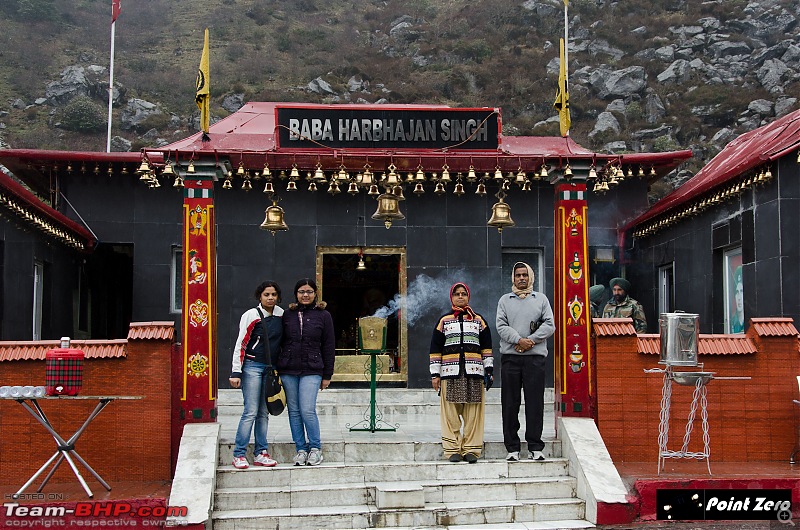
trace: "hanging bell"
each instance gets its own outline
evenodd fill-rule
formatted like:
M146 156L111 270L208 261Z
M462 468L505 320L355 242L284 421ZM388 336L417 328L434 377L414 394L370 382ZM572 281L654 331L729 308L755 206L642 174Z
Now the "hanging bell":
M524 171L520 168L517 173L515 178L515 182L519 185L522 186L527 181L526 176Z
M590 166L590 167L588 175L588 180L593 180L597 179L597 174L595 165L594 164Z
M640 178L645 176L645 174L644 170L642 166L639 166L638 172L637 176L640 177Z
M445 193L446 191L444 184L440 181L439 180L436 185L434 192L435 193L440 195Z
M338 182L332 179L329 184L328 193L332 195L335 195L341 192Z
M406 183L413 183L415 179L415 176L413 172L408 172L406 179Z
M405 217L399 210L399 200L394 194L388 193L384 193L377 198L378 204L376 212L372 215L372 219L379 220L383 220L387 229L389 229L393 221L405 219Z
M455 185L454 191L453 193L457 196L461 196L465 194L464 186L461 182L457 182Z
M367 187L365 186L370 186L374 185L373 173L368 169L365 169L365 170L362 175L362 178L360 182L361 185Z
M265 162L262 172L262 176L265 178L267 178L271 176L271 173L270 168L269 168L267 163Z
M342 182L349 180L349 175L344 165L341 165L337 174L337 179Z
M380 195L380 192L377 185L376 184L372 184L368 192L368 195L372 196L376 196Z
M527 178L522 187L522 191L525 192L529 192L532 190L532 186L530 180L527 180Z
M476 192L475 193L480 196L484 196L487 194L485 185L483 182L479 182L476 188Z
M252 185L249 178L247 178L243 181L241 189L246 192L251 190L252 189Z
M277 206L277 201L273 200L273 204L267 208L264 222L260 226L261 229L268 230L272 233L273 237L277 231L284 231L289 229L284 219L284 211L281 207Z
M492 206L492 214L490 219L487 223L488 226L496 227L501 234L503 228L508 227L513 227L515 224L510 215L510 208L508 204L503 201L504 194L498 194L498 202Z
M239 177L244 177L245 174L245 170L242 162L241 161L237 169L236 174Z
M174 175L173 165L169 162L167 162L162 173L163 176L170 176ZM109 166L109 171L111 171L111 166Z
M494 174L494 180L499 181L499 180L503 180L503 175L501 170L499 166L496 166L496 168Z
M161 187L161 185L158 179L155 175L153 175L150 183L150 187L152 188L156 188Z
M295 163L291 169L289 177L293 179L296 179L300 177L299 172L297 167Z
M425 179L425 174L421 165L417 167L416 176L416 180L419 181L424 181Z
M359 259L357 263L356 270L361 271L367 270L366 269L365 260L364 262L363 254L359 253Z
M397 197L399 201L403 201L406 200L404 194L403 187L399 185L397 185L392 188L392 193Z
M318 181L325 181L326 179L325 175L321 167L321 164L318 163L313 176L313 180Z
M467 181L470 182L474 182L477 180L477 176L473 165L470 165L467 176Z
M626 177L629 178L633 177L633 172L631 167L629 165L627 172Z
M573 177L573 173L570 164L569 166L568 162L564 169L563 176L565 180L569 181Z
M603 193L608 191L609 189L609 187L608 182L602 180L600 190Z
M309 192L316 192L317 190L317 185L314 181L310 182L308 189Z
M449 167L446 163L442 168L442 171L441 180L445 182L449 182L451 180L450 176Z
M272 181L267 181L264 188L263 193L268 194L274 194L275 192L274 187Z
M399 180L399 176L396 171L396 167L392 162L388 167L388 172L386 175L386 185L390 186L394 186L398 184Z
M425 192L423 184L421 182L417 182L413 191L414 194L419 195L424 194Z
M539 175L540 178L547 178L548 176L548 172L547 167L544 163L541 167L541 169Z
M193 174L194 172L195 174L195 168L192 160L190 160L190 162L187 168L187 173Z
M173 187L174 188L182 188L184 187L184 183L183 178L178 175L177 174L174 180Z
M592 190L594 193L598 193L600 190L601 188L601 184L598 180L594 185Z
M355 195L359 193L359 188L355 181L351 181L348 186L348 188L347 192L352 195Z
M290 180L287 185L286 190L287 192L296 191L297 191L297 186L295 181L294 180Z
M143 159L139 167L135 172L140 175L140 180L144 181L149 180L150 167L148 161L145 159Z
M224 180L222 187L224 189L232 189L232 182L229 176Z

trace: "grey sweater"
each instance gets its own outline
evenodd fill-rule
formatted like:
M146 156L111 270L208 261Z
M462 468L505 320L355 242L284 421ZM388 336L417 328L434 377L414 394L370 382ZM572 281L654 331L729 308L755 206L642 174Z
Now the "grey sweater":
M546 357L548 353L546 339L553 335L555 331L554 317L549 301L545 295L535 291L523 299L512 293L505 294L499 299L496 315L496 326L500 339L500 354L505 355L538 355ZM532 339L535 343L534 347L522 353L515 351L517 342L524 337ZM531 334L531 322L535 323L541 322L537 330Z

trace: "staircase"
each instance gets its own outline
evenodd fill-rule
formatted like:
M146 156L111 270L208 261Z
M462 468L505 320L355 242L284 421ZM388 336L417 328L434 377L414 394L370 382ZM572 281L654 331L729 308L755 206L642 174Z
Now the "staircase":
M349 426L361 421L369 399L369 390L342 389L321 391L318 403L325 460L320 467L294 467L290 465L294 452L286 414L269 421L270 454L279 462L278 467L237 470L231 466L234 433L241 413L241 392L220 390L219 417L222 425L212 519L215 530L254 529L348 529L400 527L439 528L462 525L480 525L469 528L496 528L499 523L508 528L592 528L584 519L585 503L576 497L577 481L568 474L568 460L561 457L561 442L554 439L552 411L545 416L546 461L506 462L500 422L498 391L487 393L485 452L476 464L444 462L439 437L438 397L430 390L378 389L378 402L392 404L382 407L387 423L398 426L396 432L349 432ZM528 456L523 444L523 457Z

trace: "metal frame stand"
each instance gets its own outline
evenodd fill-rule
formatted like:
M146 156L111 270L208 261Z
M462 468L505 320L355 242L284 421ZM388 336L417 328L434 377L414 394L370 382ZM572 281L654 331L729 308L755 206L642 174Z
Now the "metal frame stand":
M22 398L16 399L32 416L38 420L53 437L57 445L57 450L40 468L11 498L18 499L25 490L55 461L54 465L38 488L37 493L41 491L64 460L66 460L89 498L93 498L93 493L80 473L70 454L88 470L106 490L110 491L111 487L102 478L75 450L75 443L95 417L111 402L114 398L100 398L99 402L92 413L88 416L81 427L66 441L56 432L35 398ZM28 404L26 400L31 401L33 408Z
M698 378L693 393L693 397L683 439L683 445L680 451L667 450L669 430L669 424L673 378L674 373L671 365L664 370L659 431L659 448L658 475L664 469L666 458L688 458L701 460L705 459L709 475L711 475L710 464L710 441L707 406L707 394L706 381L702 378ZM690 440L697 409L698 401L700 405L702 424L704 448L703 452L691 452L687 450Z
M365 370L368 370L370 382L370 402L368 410L364 414L364 419L352 426L346 424L350 431L376 432L377 431L396 431L400 424L392 426L383 420L383 414L377 407L376 401L377 373L379 365L382 369L383 363L376 358L382 353L382 350L362 350L370 355L370 360L365 363Z

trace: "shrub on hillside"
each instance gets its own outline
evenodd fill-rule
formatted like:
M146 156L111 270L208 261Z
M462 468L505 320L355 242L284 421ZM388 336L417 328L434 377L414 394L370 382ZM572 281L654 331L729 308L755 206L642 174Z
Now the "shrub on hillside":
M102 130L106 124L106 117L101 107L85 96L79 96L70 101L62 110L60 119L61 125L65 129L83 133L90 133Z

